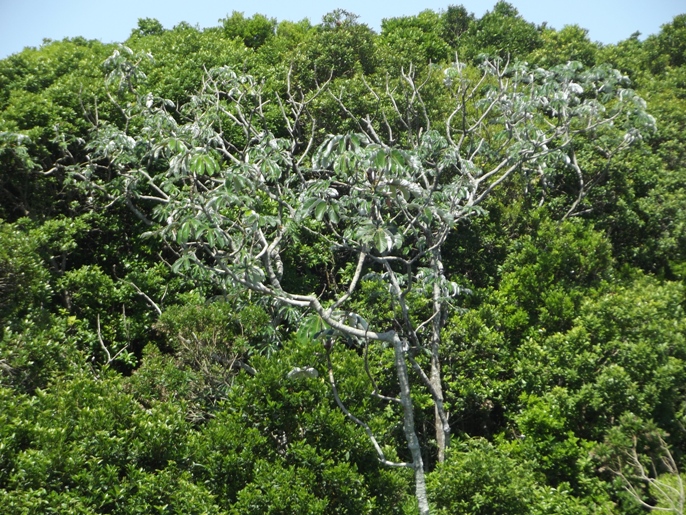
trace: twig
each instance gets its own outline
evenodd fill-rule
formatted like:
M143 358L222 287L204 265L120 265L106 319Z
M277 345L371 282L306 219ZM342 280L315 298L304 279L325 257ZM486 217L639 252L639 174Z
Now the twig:
M140 295L150 304L150 306L154 308L158 315L162 315L162 311L160 307L146 294L140 289L137 285L130 281L121 279L123 282L133 287L137 292ZM165 292L166 295L166 289Z
M128 348L128 344L121 349L112 357L111 354L104 343L101 333L100 317L98 313L97 318L97 333L99 342L101 347L105 353L107 357L107 361L104 366L111 364L115 360Z

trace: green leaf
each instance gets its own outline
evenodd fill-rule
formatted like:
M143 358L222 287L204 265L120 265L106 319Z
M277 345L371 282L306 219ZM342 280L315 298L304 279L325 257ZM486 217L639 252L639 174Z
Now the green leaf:
M320 199L316 204L315 208L314 209L315 217L318 221L322 221L324 215L327 211L328 206L326 202L325 201Z
M339 208L338 204L335 204L331 205L329 210L327 213L328 216L330 221L335 224L339 222L340 221L340 217Z
M378 228L374 234L373 239L373 243L375 248L381 253L383 253L392 248L392 240L389 234L382 228Z
M386 165L386 156L385 151L381 150L380 150L378 151L377 151L374 157L374 163L377 169L380 170L384 169Z

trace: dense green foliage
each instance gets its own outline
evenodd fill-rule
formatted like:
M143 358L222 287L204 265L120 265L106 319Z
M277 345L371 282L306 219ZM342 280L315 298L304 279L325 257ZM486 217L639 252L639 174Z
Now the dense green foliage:
M526 22L513 6L501 1L479 19L461 7L384 20L379 35L344 10L333 11L316 24L232 13L204 31L183 23L169 30L153 19L142 19L122 46L75 38L28 49L0 61L0 499L3 513L416 513L411 471L382 465L367 434L341 411L329 383L328 368L337 375L336 394L374 433L388 461L409 461L397 395L392 348L351 338L311 338L332 334L314 318L254 293L212 280L211 266L180 266L178 259L197 243L221 249L222 232L202 229L202 214L180 215L203 192L192 188L183 173L189 170L215 185L225 156L256 143L280 149L260 170L286 182L298 168L279 156L306 150L277 146L311 136L318 155L308 174L330 169L332 185L359 171L361 187L346 205L324 189L290 221L278 214L285 201L255 190L237 205L223 204L222 219L247 222L260 215L264 227L297 226L281 255L281 282L288 291L330 300L345 291L356 269L348 249L334 246L321 234L332 225L377 252L379 259L422 239L409 231L403 244L396 227L363 224L369 212L391 213L392 197L376 204L382 186L366 175L374 162L392 174L400 166L442 162L452 175L468 165L485 169L497 162L506 120L488 111L484 131L465 146L474 158L450 162L445 123L460 81L477 81L484 54L555 71L558 77L629 84L645 101L656 125L611 155L616 136L636 125L640 108L573 140L574 163L551 157L542 172L526 163L467 216L455 221L441 252L446 278L460 291L440 328L443 396L453 439L443 461L435 438L433 397L411 370L412 398L432 509L434 513L541 514L642 513L647 505L672 506L660 486L677 484L686 464L686 14L642 41L635 35L615 45L598 45L578 25L556 30ZM349 308L376 327L393 326L402 309L378 264L349 299ZM243 131L238 110L216 110L205 126L207 92L220 91L217 106L241 96L272 141ZM367 130L371 126L405 153L383 154L366 141L327 136ZM431 302L415 291L404 298L415 320L431 320ZM248 159L229 174L232 187L248 189L253 178ZM393 190L399 201L420 196L398 181ZM299 106L286 98L304 102L295 126L282 114ZM485 98L495 88L491 78L475 95ZM484 104L476 102L464 116L480 117ZM417 353L417 366L427 366L433 356ZM254 92L281 99L258 104ZM210 127L233 146L222 149ZM414 280L430 285L431 277L417 272ZM610 98L608 114L621 103ZM386 117L395 108L404 116Z

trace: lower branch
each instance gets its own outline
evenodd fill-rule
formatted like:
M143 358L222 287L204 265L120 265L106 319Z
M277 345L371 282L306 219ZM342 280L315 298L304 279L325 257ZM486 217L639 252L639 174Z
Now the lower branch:
M624 452L622 457L618 458L616 467L609 467L613 472L621 478L628 493L642 506L652 511L683 515L686 502L686 490L682 476L666 442L660 435L656 435L661 455L659 460L650 459L649 463L652 470L646 470L637 449L637 439L634 435L632 448ZM650 504L644 500L641 485L646 486L651 495L657 497L658 504ZM665 479L658 471L663 468L670 479ZM624 472L624 465L628 465L629 472Z
M107 363L106 361L105 366L109 365L119 357L119 355L123 353L128 347L128 345L120 349L113 357L110 352L107 348L103 340L101 330L100 317L98 313L97 318L97 334L100 345L107 357Z
M364 422L352 414L342 402L338 393L337 387L334 376L330 356L330 352L327 352L328 375L335 401L343 413L351 420L362 427L364 429L373 445L379 457L379 461L386 466L395 467L412 467L412 464L401 462L394 462L387 460L370 427Z
M368 340L365 340L364 353L364 365L365 371L373 387L372 396L382 400L391 401L391 402L400 403L400 399L395 397L391 397L380 394L380 390L369 368L368 351Z

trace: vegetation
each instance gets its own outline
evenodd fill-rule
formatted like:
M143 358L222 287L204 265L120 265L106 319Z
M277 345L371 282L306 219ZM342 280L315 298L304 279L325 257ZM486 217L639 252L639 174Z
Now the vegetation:
M479 19L460 6L384 20L379 35L342 9L327 14L319 25L232 13L207 30L144 19L119 46L76 38L22 51L0 62L0 501L7 513L297 513L636 514L652 510L683 513L686 439L686 143L683 132L686 95L686 15L678 16L658 34L602 47L576 25L557 30L528 23L511 4L500 2Z

